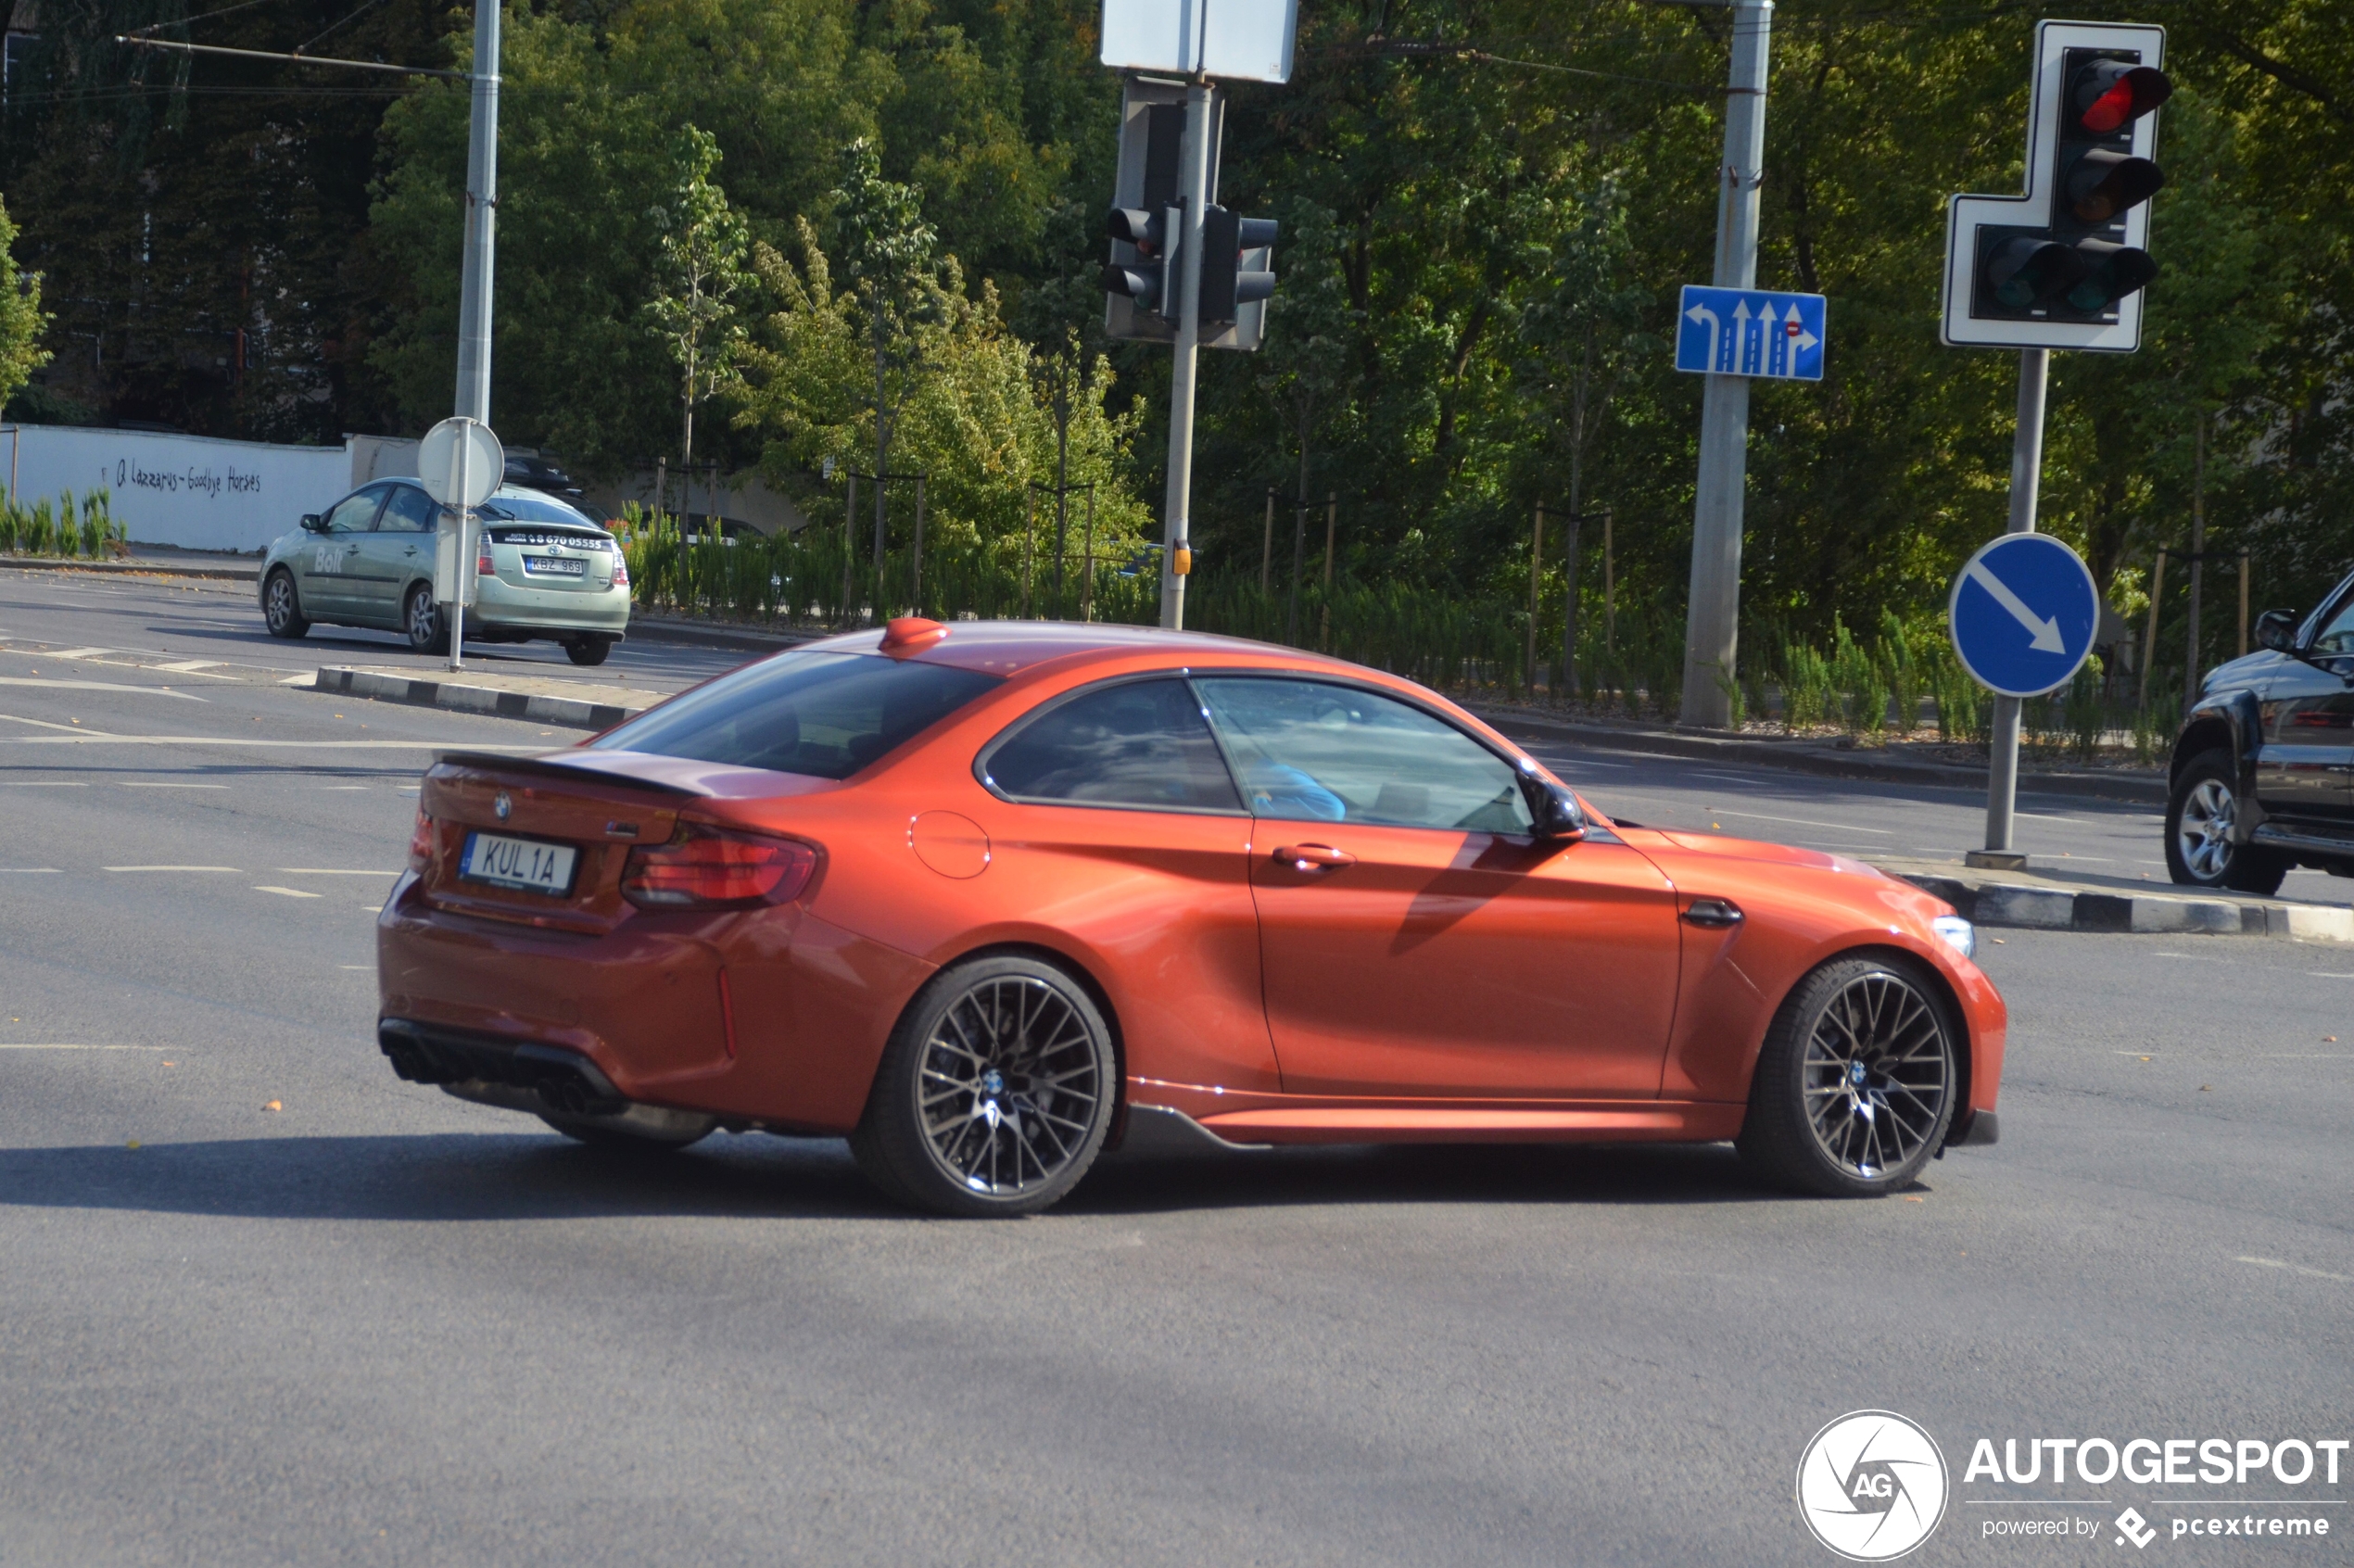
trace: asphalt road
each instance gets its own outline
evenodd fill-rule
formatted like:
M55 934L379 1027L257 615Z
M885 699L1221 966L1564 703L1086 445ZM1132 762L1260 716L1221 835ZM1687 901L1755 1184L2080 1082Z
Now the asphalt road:
M1981 954L2014 1010L1998 1147L1955 1151L1908 1197L1861 1205L1791 1200L1757 1189L1726 1149L1337 1150L1109 1163L1054 1214L1006 1225L934 1221L897 1211L864 1187L839 1144L721 1136L675 1157L615 1158L392 1077L373 1047L371 920L407 841L415 777L435 746L544 745L533 725L322 697L256 677L191 684L184 659L305 668L297 651L258 639L248 601L0 576L0 1564L676 1563L1828 1563L1791 1498L1801 1448L1829 1419L1867 1406L1906 1413L1940 1440L1956 1499L1917 1562L2123 1561L2107 1523L2129 1502L2158 1524L2213 1511L2333 1519L2329 1538L2153 1542L2170 1562L2341 1562L2354 1524L2354 1463L2337 1484L2146 1486L1965 1482L1978 1437L2347 1438L2353 1316L2354 953L2271 942L2007 932ZM1965 813L1814 780L1708 781L1598 754L1573 774L1606 806L1652 820L1696 810L1772 838L1880 827L1928 845ZM2097 1520L2096 1535L1988 1539L1992 1521ZM85 646L179 654L107 668Z

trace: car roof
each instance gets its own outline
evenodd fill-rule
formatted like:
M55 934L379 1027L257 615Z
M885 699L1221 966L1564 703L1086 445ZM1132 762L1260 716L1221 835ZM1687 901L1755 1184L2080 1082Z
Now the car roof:
M1280 663L1289 667L1358 677L1379 673L1312 651L1214 634L1115 624L1008 620L947 622L941 639L907 656L922 662L1009 677L1049 664L1122 664L1148 660ZM831 637L799 645L801 651L877 653L889 630L872 628Z

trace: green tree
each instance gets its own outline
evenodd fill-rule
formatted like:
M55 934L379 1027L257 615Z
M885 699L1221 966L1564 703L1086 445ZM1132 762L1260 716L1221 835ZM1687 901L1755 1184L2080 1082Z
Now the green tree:
M695 408L728 379L740 341L732 298L750 280L745 267L750 243L746 226L714 177L720 157L715 138L690 124L677 143L677 182L671 201L650 209L649 218L661 232L661 264L647 311L664 346L681 372L681 481L690 483L693 462Z
M41 275L36 272L20 272L13 254L19 234L4 205L0 205L0 404L5 404L51 356L38 342L50 319L41 309Z
M937 232L922 219L921 194L915 185L883 179L875 144L862 137L842 149L841 182L834 192L835 223L844 272L856 301L872 362L872 424L875 458L875 553L880 562L886 542L886 505L892 441L899 411L925 371L923 329L939 322L945 309Z
M1285 414L1297 455L1297 484L1286 639L1297 640L1297 601L1305 516L1310 507L1311 463L1320 425L1348 387L1349 347L1357 326L1343 266L1342 244L1332 211L1301 196L1290 203L1280 229L1289 240L1281 284L1266 312L1267 343L1259 351L1259 382L1264 392Z

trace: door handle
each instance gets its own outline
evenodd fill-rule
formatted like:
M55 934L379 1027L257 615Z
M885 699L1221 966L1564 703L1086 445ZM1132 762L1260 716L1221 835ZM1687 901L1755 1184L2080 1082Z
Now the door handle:
M1356 857L1348 853L1327 845L1310 843L1293 846L1278 846L1272 854L1277 863L1301 872L1316 872L1336 870L1356 864Z

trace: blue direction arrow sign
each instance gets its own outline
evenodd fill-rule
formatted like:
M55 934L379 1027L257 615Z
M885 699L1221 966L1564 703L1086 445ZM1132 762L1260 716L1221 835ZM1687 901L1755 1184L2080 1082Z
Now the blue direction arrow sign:
M1676 357L1677 371L1766 378L1821 380L1826 335L1824 296L1685 285L1681 292Z
M2021 533L2003 536L1976 550L1956 577L1949 600L1949 626L1955 651L1970 675L1997 694L2021 698L2044 694L2068 682L2089 655L2098 624L2100 598L2088 568L2070 548L2045 534Z

